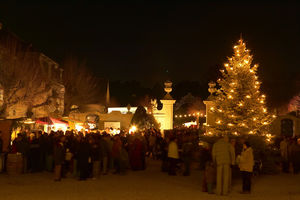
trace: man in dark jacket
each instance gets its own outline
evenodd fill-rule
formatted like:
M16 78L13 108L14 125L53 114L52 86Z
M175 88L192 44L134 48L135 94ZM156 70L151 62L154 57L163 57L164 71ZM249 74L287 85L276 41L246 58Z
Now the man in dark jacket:
M62 170L62 165L64 164L65 156L65 151L64 142L65 138L64 136L59 139L54 147L54 155L55 173L55 181L59 181L61 180Z
M78 151L78 165L80 176L79 180L86 180L89 176L89 163L91 162L90 151L90 146L88 142L87 138L81 138L81 140L79 144Z

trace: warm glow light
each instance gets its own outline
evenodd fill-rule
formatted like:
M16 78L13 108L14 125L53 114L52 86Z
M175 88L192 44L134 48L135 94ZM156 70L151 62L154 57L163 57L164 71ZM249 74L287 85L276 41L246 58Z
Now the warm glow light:
M234 92L233 88L232 90L231 88L230 92Z
M259 83L259 81L257 81L254 83L258 85Z
M249 62L248 60L244 60L244 61L247 65Z
M224 66L227 67L230 65L227 63L225 63Z
M273 118L276 118L276 115L272 115Z
M250 95L247 95L246 98L250 98Z
M218 109L219 112L224 112L220 109Z
M233 70L233 67L230 67L230 70Z
M254 121L256 121L258 119L254 117L253 120Z
M251 69L250 68L250 72L253 73L255 71Z
M230 95L229 94L228 99L232 99L234 98Z
M266 125L269 123L265 122L262 124Z
M228 123L228 126L233 126L233 124L232 123Z
M263 99L262 101L261 99L260 103L264 103Z
M135 133L137 131L137 127L135 126L131 126L131 128L129 130L130 135L131 133Z
M197 122L196 121L192 122L194 121L185 123L184 124L185 127L196 126L197 124Z
M219 120L215 123L220 124L221 124L221 120Z
M239 106L243 106L243 103L239 103Z
M214 107L211 107L210 110L213 111L214 111Z
M253 134L253 131L249 131L249 134Z
M267 112L267 109L265 108L263 108L263 112Z

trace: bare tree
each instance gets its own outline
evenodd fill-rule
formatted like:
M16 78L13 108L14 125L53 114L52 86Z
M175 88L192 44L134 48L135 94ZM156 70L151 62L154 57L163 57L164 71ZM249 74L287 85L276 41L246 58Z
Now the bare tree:
M68 57L62 65L64 69L64 74L63 83L65 87L65 115L69 114L72 105L80 106L85 104L94 103L98 103L102 97L101 96L101 87L99 79L92 75L92 74L88 69L84 62L80 62L76 59L72 57Z
M2 107L0 109L0 115L4 118L7 114L7 109L11 106L17 104L18 102L22 102L30 107L32 106L33 98L35 98L38 93L42 92L41 86L45 85L46 77L41 68L39 61L39 54L33 52L31 45L26 44L22 42L17 38L13 35L1 33L0 38L0 84L2 85L4 92L3 98L4 102Z

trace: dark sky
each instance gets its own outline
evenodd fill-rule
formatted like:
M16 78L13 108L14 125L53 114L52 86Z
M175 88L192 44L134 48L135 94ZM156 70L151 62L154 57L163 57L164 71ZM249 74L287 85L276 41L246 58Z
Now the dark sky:
M3 2L0 6L0 20L5 26L52 58L60 62L68 55L72 54L86 60L88 65L99 77L108 78L112 80L139 80L145 85L152 85L157 81L162 82L168 75L173 81L188 80L206 80L211 67L218 65L221 66L226 61L226 57L232 55L232 48L242 34L254 56L255 62L260 65L259 72L261 81L271 84L275 82L284 88L290 87L299 76L300 66L300 8L299 3L259 3L243 2L222 3L218 2L205 4L185 1L165 1L161 3L100 3L81 1L65 3L35 3L25 4L7 3Z

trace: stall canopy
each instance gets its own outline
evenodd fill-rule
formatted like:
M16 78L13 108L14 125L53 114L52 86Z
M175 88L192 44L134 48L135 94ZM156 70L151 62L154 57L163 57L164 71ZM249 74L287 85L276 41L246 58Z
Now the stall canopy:
M43 118L38 118L40 119L36 120L36 123L47 125L62 124L68 126L68 122L61 120L50 117L45 117Z

